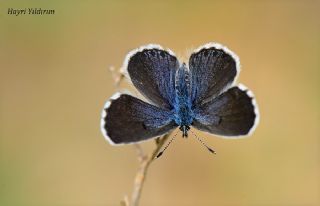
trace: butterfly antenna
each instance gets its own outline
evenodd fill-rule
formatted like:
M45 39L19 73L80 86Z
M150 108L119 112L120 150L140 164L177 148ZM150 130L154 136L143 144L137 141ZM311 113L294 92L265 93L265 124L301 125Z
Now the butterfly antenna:
M216 152L208 146L207 145L204 141L197 136L191 129L190 131L202 145L206 147L209 151L210 152L214 154L216 154Z
M157 153L159 154L155 157L158 158L159 158L169 146L173 141L177 135L179 133L177 132L170 140L168 143L160 153Z

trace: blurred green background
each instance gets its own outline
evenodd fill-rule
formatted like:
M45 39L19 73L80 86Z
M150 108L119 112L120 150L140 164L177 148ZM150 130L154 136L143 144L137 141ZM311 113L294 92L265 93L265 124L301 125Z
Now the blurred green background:
M212 157L193 137L186 140L179 138L170 147L162 157L151 165L141 200L142 206L179 205L216 205L311 206L320 205L320 108L320 20L320 1L301 1L282 0L278 1L154 1L29 1L0 1L0 90L0 205L37 205L41 206L70 205L119 205L125 194L130 195L138 163L134 146L114 147L108 144L100 133L100 114L104 103L115 91L109 66L120 67L127 52L132 49L148 43L157 43L169 48L186 59L192 49L211 41L223 43L240 56L242 68L239 80L255 92L261 115L261 121L256 131L250 138L237 140L225 140L200 132L196 132L219 153ZM40 16L32 15L16 16L6 15L9 7L20 8L32 7L56 10L55 15ZM142 144L148 152L154 147L154 141Z

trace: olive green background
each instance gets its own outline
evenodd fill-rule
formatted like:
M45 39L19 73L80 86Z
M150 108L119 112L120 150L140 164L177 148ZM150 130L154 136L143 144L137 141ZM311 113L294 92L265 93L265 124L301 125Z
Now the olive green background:
M102 136L100 130L100 114L105 101L116 91L108 66L119 68L129 50L148 43L157 43L170 48L185 60L192 49L211 41L222 43L239 55L242 67L239 81L252 89L256 96L261 115L260 123L256 131L249 139L228 140L196 132L219 153L212 157L194 138L184 139L178 137L162 157L151 165L140 204L146 206L174 205L273 206L314 206L320 204L320 108L320 20L320 2L310 0L216 1L60 1L0 1L0 205L74 206L79 205L118 205L125 194L130 195L138 163L134 146L112 147ZM6 10L10 8L32 8L55 9L55 15L49 16L26 15L22 16L8 15ZM143 143L144 148L149 152L154 146L154 141ZM121 88L127 88L127 84L123 84Z

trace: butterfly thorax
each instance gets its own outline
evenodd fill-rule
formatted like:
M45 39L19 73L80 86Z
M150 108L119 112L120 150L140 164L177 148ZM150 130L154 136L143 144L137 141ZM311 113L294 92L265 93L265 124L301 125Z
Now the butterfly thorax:
M190 97L189 92L189 73L184 63L179 69L177 72L176 77L176 93L174 109L174 118L175 122L179 125L184 137L187 137L187 131L191 128L188 126L190 126L193 120L193 118L191 106L192 106Z

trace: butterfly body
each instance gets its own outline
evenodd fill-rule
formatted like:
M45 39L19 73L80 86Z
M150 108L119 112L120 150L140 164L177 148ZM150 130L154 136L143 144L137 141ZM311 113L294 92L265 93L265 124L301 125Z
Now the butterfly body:
M192 124L193 118L192 105L190 96L188 79L189 73L184 63L178 70L176 76L176 87L175 85L176 92L176 96L174 106L174 119L175 123L181 127L186 126L184 127L188 127ZM186 135L186 132L182 133Z
M150 45L144 46L130 52L127 56L123 67L128 78L137 89L148 101L148 103L128 94L116 94L106 103L102 113L101 130L106 139L114 145L133 143L161 136L178 127L182 132L182 137L187 137L191 127L213 134L229 138L236 138L240 136L249 135L254 131L259 119L258 109L252 92L242 85L233 85L240 71L239 58L231 51L222 45L214 43L210 43L200 47L191 54L188 64L180 63L172 51L163 49L160 45Z

